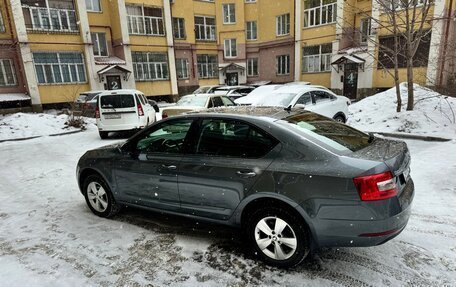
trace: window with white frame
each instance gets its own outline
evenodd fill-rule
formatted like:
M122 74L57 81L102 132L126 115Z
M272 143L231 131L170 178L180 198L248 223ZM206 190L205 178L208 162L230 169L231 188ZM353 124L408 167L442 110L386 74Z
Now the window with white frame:
M196 40L213 41L217 40L216 39L216 26L215 19L214 17L200 16L196 16L194 17L195 27L195 34Z
M361 26L359 27L360 37L360 42L363 44L367 43L367 39L368 41L370 34L371 36L371 18L363 18L365 19L361 19Z
M258 58L250 58L248 59L247 60L247 76L257 76L259 75L258 68Z
M288 35L290 32L290 14L288 13L276 17L276 35L279 36Z
M395 10L412 9L412 8L420 6L424 4L424 0L403 1L401 0L389 0L390 3L389 4L391 10ZM429 0L425 3L430 4L428 3L433 3L433 0Z
M236 40L236 39L232 38L234 39L225 39L224 42L224 54L225 58L232 58L237 57Z
M101 12L101 5L100 0L85 0L86 4L86 10L89 12Z
M86 78L85 67L83 55L82 53L74 52L66 52L54 53L39 52L33 53L33 57L37 78L39 84L68 83L86 83Z
M306 47L303 48L302 71L304 73L327 72L331 71L331 66L332 44L330 43L326 44Z
M0 59L0 87L5 86L13 86L17 85L17 83L13 61L10 59Z
M290 73L290 56L288 55L281 55L276 57L276 61L277 75L289 75Z
M257 2L257 0L245 0L245 3L253 3Z
M132 58L134 74L135 80L140 81L165 80L169 79L168 64L167 53L137 52L132 52Z
M106 34L104 33L100 33L96 32L98 33L91 33L92 42L93 46L93 50L94 56L108 56L107 44L106 39Z
M175 39L184 39L186 38L185 29L185 25L184 18L178 18L174 17L173 20L173 35Z
M337 18L337 0L306 0L304 4L304 27L311 27L333 23L335 23Z
M257 38L257 21L249 21L247 22L246 23L246 29L247 27L246 36L247 40L256 40Z
M228 4L223 4L223 23L226 24L232 24L236 22L235 9L235 5L234 3L230 3Z
M214 78L218 77L218 66L217 55L213 55L201 54L197 56L197 64L198 74L199 78Z
M176 60L176 64L177 78L180 79L187 79L189 78L188 63L188 59L186 58L177 58Z
M165 35L162 9L154 7L148 7L133 5L126 5L128 24L128 30L130 34L137 35L151 35L160 36Z
M59 1L29 0L21 0L23 16L27 30L57 32L77 32L79 29L74 3L73 1Z
M4 22L3 19L2 13L0 10L0 33L4 33L6 31L5 28Z

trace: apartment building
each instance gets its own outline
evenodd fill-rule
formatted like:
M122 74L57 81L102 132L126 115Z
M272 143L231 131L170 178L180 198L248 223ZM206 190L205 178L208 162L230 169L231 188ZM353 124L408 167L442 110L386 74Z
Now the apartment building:
M82 91L128 88L137 88L150 97L176 97L190 92L200 85L258 83L263 82L282 83L292 81L305 81L326 86L351 98L356 98L371 94L376 90L393 86L390 63L375 43L379 42L386 46L391 42L390 31L379 26L377 19L384 17L377 1L359 0L105 0L7 0L0 3L0 108L30 105L34 108L71 101ZM431 12L435 20L427 24L432 33L421 45L415 63L415 82L433 86L451 84L456 73L456 49L447 48L456 43L455 0L435 0ZM405 80L405 71L401 65L400 78Z

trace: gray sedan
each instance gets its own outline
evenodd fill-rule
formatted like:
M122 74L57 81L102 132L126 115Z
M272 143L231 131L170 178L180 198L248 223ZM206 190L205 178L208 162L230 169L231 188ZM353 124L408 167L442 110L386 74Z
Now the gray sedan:
M405 142L388 140L374 137L320 115L300 109L234 107L192 113L163 120L141 131L122 144L108 146L89 151L81 157L76 171L80 189L93 213L102 217L114 216L122 206L133 206L157 211L184 215L213 222L240 227L252 248L253 254L269 264L284 267L296 266L314 249L321 247L352 246L372 246L382 244L399 234L405 227L409 218L414 191L413 182L409 175L410 156Z

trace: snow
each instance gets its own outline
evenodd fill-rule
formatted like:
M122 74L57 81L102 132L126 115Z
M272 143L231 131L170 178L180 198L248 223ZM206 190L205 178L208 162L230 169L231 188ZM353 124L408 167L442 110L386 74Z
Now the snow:
M447 97L428 89L415 84L414 88L415 94L415 105L413 111L406 111L407 99L407 92L406 83L400 84L402 103L402 111L397 114L396 109L397 103L395 89L393 88L386 91L364 99L349 106L349 118L347 124L359 129L370 132L394 132L405 133L456 139L456 98Z
M66 126L65 123L68 119L68 115L56 115L41 113L37 114L29 113L18 113L4 116L0 116L0 140L13 139L48 135L72 131L78 130L75 128Z
M15 101L21 101L30 100L30 96L28 96L22 93L9 93L7 94L0 94L0 102Z
M113 143L120 140L101 140L92 121L84 132L58 137L43 137L26 141L0 143L0 277L3 286L255 286L456 286L456 163L456 141L434 143L407 140L412 156L411 174L415 182L416 192L409 224L399 236L383 245L367 248L345 248L323 249L299 266L290 270L282 270L266 266L247 255L244 243L235 230L225 227L196 221L186 218L128 208L112 219L103 219L91 214L78 188L75 177L76 162L86 150ZM29 122L43 121L35 127L44 130L51 120L44 121L39 114L29 114ZM60 117L54 117L55 125L60 128ZM22 115L15 120L20 123L24 119Z

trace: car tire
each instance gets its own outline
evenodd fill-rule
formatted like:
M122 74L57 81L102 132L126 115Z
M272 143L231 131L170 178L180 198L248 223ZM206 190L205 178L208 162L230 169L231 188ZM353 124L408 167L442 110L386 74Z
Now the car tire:
M99 135L101 139L107 139L108 137L108 132L104 131L99 131Z
M87 204L90 209L95 215L106 218L112 217L120 211L120 205L117 204L114 198L110 189L101 176L97 175L90 175L84 180L83 187L83 193Z
M334 119L336 122L345 123L345 119L344 116L340 115L338 115L334 117Z
M250 215L244 230L245 235L252 248L251 249L254 253L253 255L268 264L283 268L287 268L295 266L299 264L306 258L310 251L310 236L306 225L302 218L298 218L293 214L284 209L273 207L258 209Z

